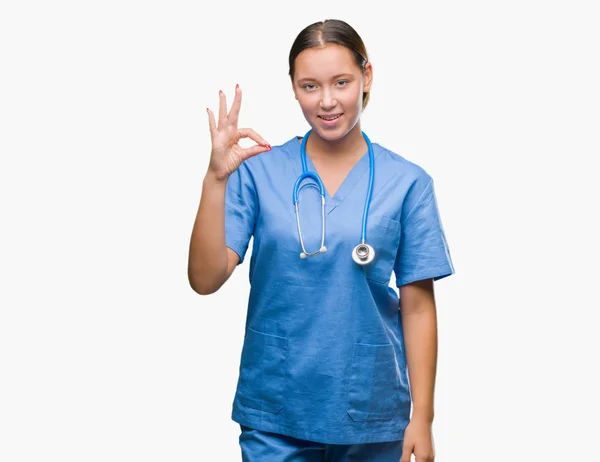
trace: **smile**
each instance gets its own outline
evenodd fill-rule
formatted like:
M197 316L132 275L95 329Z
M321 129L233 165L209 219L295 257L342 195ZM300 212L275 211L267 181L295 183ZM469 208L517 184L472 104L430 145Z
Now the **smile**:
M323 119L324 120L331 121L336 119L340 117L341 117L342 114L336 114L338 115L330 116L318 116L318 117Z

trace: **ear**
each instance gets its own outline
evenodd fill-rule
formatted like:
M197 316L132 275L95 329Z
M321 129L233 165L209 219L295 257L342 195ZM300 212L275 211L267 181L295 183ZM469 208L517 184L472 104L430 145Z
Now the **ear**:
M370 90L373 78L373 70L371 62L367 62L365 65L365 69L363 73L363 92L368 93Z

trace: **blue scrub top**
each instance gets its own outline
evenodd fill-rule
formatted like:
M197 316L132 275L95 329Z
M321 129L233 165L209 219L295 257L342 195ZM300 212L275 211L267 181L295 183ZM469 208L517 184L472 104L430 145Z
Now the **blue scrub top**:
M352 444L401 440L410 418L411 400L398 294L389 284L394 272L396 287L427 278L438 280L455 273L437 206L432 178L424 169L374 142L375 164L374 186L368 218L366 242L375 249L374 261L363 267L352 260L352 251L361 241L361 225L369 178L369 157L366 151L331 198L326 192L325 225L326 252L302 259L293 200L293 186L302 169L299 136L283 144L247 160L228 178L225 203L225 236L227 246L239 254L242 264L252 236L253 244L249 268L250 292L237 387L231 417L235 422L260 430L328 444ZM308 252L317 251L321 241L321 204L318 188L309 186L300 190L299 212L303 239ZM316 171L311 159L306 156L308 170ZM302 183L316 183L309 178Z

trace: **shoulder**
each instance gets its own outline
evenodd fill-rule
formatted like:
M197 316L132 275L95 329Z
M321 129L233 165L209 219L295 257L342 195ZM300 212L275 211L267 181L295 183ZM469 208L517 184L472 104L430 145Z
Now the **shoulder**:
M432 181L432 178L428 171L419 164L396 152L378 143L372 143L377 161L376 168L385 175L387 181L391 181L400 186L405 190L407 195L416 195L420 196L428 187Z

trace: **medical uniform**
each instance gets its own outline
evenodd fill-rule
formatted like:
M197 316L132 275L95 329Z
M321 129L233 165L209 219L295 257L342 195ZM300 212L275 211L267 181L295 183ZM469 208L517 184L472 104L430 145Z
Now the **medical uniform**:
M333 196L326 192L325 221L325 252L304 259L300 258L301 247L293 202L293 187L302 170L300 137L295 137L285 143L245 161L228 179L225 203L225 243L244 260L252 236L253 246L249 267L250 291L237 388L232 407L232 419L242 426L317 443L350 445L402 440L410 418L411 400L398 294L389 284L394 273L396 287L425 278L440 279L455 273L437 206L433 181L424 169L374 142L374 183L368 215L366 242L375 249L375 259L363 267L352 260L352 251L361 241L362 218L369 178L369 157L367 151L357 162ZM308 186L300 191L299 214L303 240L308 253L318 250L321 242L321 200L318 188ZM307 155L308 170L317 171Z

